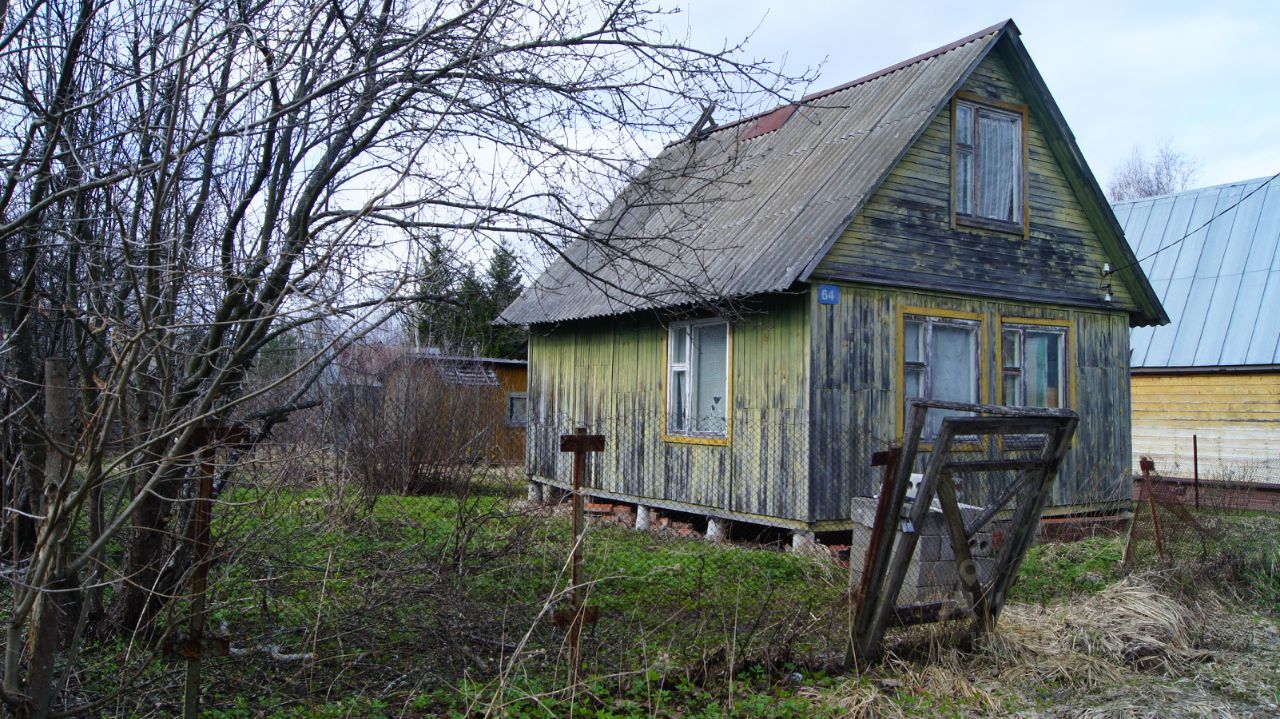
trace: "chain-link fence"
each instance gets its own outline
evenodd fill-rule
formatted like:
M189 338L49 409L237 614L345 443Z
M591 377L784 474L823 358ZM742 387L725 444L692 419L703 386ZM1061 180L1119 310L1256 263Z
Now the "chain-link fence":
M1246 462L1227 475L1251 479L1200 478L1193 462L1191 476L1186 477L1176 463L1171 477L1158 461L1144 455L1139 461L1139 474L1135 479L1134 513L1123 560L1127 570L1155 570L1190 592L1206 590L1247 593L1249 599L1280 608L1280 548L1275 539L1280 536L1280 487L1263 470L1267 462Z
M572 454L558 451L560 429L529 428L528 464L491 451L510 418L503 403L484 400L474 386L453 390L454 411L383 387L376 400L353 390L291 417L286 441L258 446L241 458L230 446L215 453L212 545L201 668L205 707L222 712L247 703L255 714L306 707L350 715L505 711L511 704L571 688L565 608L570 606L571 511L559 495L571 480ZM873 462L889 445L869 437L846 438L838 450L815 445L804 421L757 424L735 419L731 442L652 435L617 420L589 427L605 435L605 449L586 462L586 530L581 540L586 617L581 636L582 691L633 697L637 684L656 692L749 676L768 684L801 669L834 668L844 661L852 615L850 565L856 588L885 471ZM104 698L104 713L157 715L170 714L181 694L192 594L180 575L149 617L146 631L123 634L158 651L139 653L131 642L95 644L85 665L67 674L68 697ZM931 509L922 523L922 548L904 585L903 604L919 605L954 596L961 580L941 514ZM957 473L961 513L970 523L1005 487ZM1003 547L1005 511L976 532L965 548L988 571ZM102 570L106 588L125 581L117 555L108 555ZM529 476L553 471L539 502L529 502ZM737 542L732 550L704 540L708 534ZM651 531L636 532L640 512Z
M318 406L294 412L272 442L245 450L215 432L213 453L193 453L187 472L156 486L153 515L125 514L131 476L114 476L101 487L101 517L137 524L96 556L81 605L65 607L69 633L86 638L72 660L58 666L59 706L108 715L171 716L180 705L188 665L198 657L204 708L213 716L515 714L531 707L558 716L566 697L598 705L726 682L773 684L801 671L831 670L843 663L877 525L901 533L919 486L907 487L899 515L879 517L890 441L861 431L820 439L804 418L738 414L723 434L672 436L657 417L642 423L634 414L594 420L585 429L604 436L604 451L588 455L584 473L586 530L580 541L584 602L580 684L571 680L565 608L571 607L572 509L561 500L572 481L573 454L560 451L560 436L577 430L577 422L519 426L506 389L483 377L426 366L412 382L334 386ZM1010 545L1012 517L1028 502L1017 467L949 468L965 537L957 544L940 494L913 525L918 544L906 564L890 624L971 616L964 571L955 561L962 545L981 588L989 585ZM1172 510L1164 494L1140 506L1134 532L1134 566L1154 564L1185 550L1207 559L1271 529L1248 524L1255 536L1200 533L1192 540L1172 539L1174 522L1203 529L1217 499L1201 485L1202 510ZM211 476L212 527L201 635L193 636L191 617L201 606L191 584L198 566L191 526L203 476ZM1030 431L996 439L958 436L953 455L966 463L1029 459L1041 446ZM130 571L137 538L161 543L153 574ZM129 623L121 623L116 600L139 588L144 601ZM927 468L928 451L905 474L916 485ZM1157 548L1148 515L1158 518L1164 549ZM513 454L508 440L516 431L528 434ZM545 488L530 500L530 479ZM705 537L734 540L732 550ZM1232 509L1232 522L1254 515Z

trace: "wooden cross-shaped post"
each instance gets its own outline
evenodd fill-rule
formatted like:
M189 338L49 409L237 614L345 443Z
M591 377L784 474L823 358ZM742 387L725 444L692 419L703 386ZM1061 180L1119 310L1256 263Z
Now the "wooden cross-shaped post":
M586 427L578 427L573 434L560 435L560 452L573 452L572 499L572 528L573 540L571 560L571 614L569 628L570 671L573 684L577 684L580 661L580 637L584 616L584 597L581 584L582 546L582 536L584 529L584 513L582 489L586 466L586 453L591 452L604 452L605 436L586 434Z

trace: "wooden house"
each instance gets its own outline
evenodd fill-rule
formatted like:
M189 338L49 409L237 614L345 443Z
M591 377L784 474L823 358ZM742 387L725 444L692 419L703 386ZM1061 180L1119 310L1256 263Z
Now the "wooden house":
M581 424L606 435L606 451L591 458L587 485L594 496L808 532L850 527L850 497L876 494L881 472L870 467L870 455L900 438L904 403L910 397L1070 407L1083 419L1052 499L1059 512L1098 507L1130 496L1128 329L1167 319L1011 20L872 74L760 115L698 131L666 148L593 226L593 236L577 241L501 317L531 327L527 469L533 482L562 487L569 481L570 459L558 451L557 435Z
M1280 482L1280 183L1274 176L1116 204L1113 209L1172 321L1166 326L1136 329L1131 336L1133 455L1152 456L1161 475L1190 478L1195 471L1193 454L1198 454L1200 478Z
M460 456L500 465L520 464L524 455L527 395L527 363L522 360L447 356L424 352L407 352L383 368L379 378L383 388L382 405L376 421L388 431L405 431L426 437Z

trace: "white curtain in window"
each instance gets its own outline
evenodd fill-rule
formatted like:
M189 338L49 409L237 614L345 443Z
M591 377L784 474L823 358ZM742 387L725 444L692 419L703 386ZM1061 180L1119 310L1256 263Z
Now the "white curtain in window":
M974 328L941 324L934 324L931 337L929 362L930 374L930 399L961 402L977 402L976 355L976 333ZM927 438L936 436L944 416L960 415L964 413L934 410L929 412L926 433Z
M979 112L978 119L979 130L978 161L979 180L978 215L993 219L1015 222L1021 220L1021 189L1019 179L1021 175L1020 118L987 112Z
M723 434L727 428L727 324L722 324L696 326L695 345L696 356L695 379L695 401L694 431Z

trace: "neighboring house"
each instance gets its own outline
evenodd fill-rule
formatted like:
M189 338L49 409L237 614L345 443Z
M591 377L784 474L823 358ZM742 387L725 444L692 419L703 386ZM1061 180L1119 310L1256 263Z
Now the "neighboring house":
M850 498L878 493L881 471L870 466L870 455L900 438L904 402L910 397L1071 407L1083 418L1053 495L1058 512L1097 508L1130 497L1128 328L1168 321L1012 22L1006 22L911 60L761 115L696 133L667 147L594 225L595 242L577 242L503 313L502 320L531 326L527 469L535 482L565 487L571 459L558 451L557 435L581 424L606 435L606 450L591 459L587 484L595 496L812 532L850 527ZM1120 268L1103 287L1105 265Z
M384 367L379 375L384 396L378 422L390 431L394 427L417 434L461 456L479 459L495 464L518 464L523 460L527 417L527 363L522 360L445 356L424 351L405 354Z
M1140 454L1153 457L1157 471L1167 476L1193 476L1193 435L1197 440L1201 478L1280 481L1280 181L1264 178L1115 204L1113 209L1172 321L1166 326L1134 330L1131 339L1134 466Z

